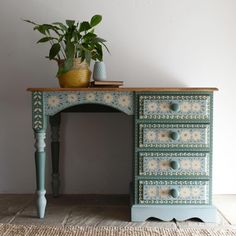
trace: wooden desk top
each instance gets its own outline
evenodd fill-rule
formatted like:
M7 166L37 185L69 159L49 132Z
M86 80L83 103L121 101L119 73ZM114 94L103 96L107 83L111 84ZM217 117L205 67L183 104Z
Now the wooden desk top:
M132 92L140 92L151 91L149 92L156 91L198 91L209 92L218 91L218 88L210 87L135 87L125 87L115 88L107 87L109 88L101 87L92 87L90 88L28 88L27 91L34 92L50 92L77 91L105 91Z

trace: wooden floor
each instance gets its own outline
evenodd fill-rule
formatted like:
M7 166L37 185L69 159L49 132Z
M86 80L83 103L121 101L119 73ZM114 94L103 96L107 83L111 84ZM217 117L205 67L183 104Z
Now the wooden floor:
M58 198L53 198L51 195L47 196L48 201L47 206L46 216L44 220L36 218L35 196L31 195L0 195L0 223L4 223L21 224L25 225L29 224L40 225L63 226L117 226L121 227L126 226L151 227L174 228L184 228L188 227L195 228L218 228L227 227L236 228L236 195L224 196L216 196L215 201L216 205L219 210L219 222L215 224L204 223L197 219L180 222L174 220L170 222L165 222L154 219L139 223L130 222L129 196L125 195L65 195ZM231 205L234 205L234 210L232 209ZM229 222L231 218L233 222ZM228 213L227 210L226 204L228 207Z

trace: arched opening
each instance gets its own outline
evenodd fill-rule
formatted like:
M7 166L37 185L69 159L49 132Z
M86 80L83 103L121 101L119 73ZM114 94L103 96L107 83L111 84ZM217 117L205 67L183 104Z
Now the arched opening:
M81 104L66 108L61 112L120 112L124 113L123 112L113 107L107 105L91 103L84 103L86 104Z
M65 109L61 112L62 118L61 123L61 145L60 152L61 192L65 193L74 194L129 194L129 184L132 179L133 142L133 116L127 115L123 112L115 108L101 104L80 104Z

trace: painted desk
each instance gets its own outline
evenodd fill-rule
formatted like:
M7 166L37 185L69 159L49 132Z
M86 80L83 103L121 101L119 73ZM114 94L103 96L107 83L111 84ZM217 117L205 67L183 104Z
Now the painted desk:
M35 138L35 156L37 191L37 209L39 218L44 218L46 205L45 190L45 141L47 125L49 120L51 127L52 171L52 188L54 196L58 196L60 183L59 176L59 137L60 111L92 110L112 112L117 111L133 116L134 127L134 145L133 168L133 179L131 187L132 202L131 207L131 221L143 221L151 217L155 217L167 221L174 219L181 220L197 217L206 222L216 222L216 210L212 203L212 136L213 104L213 93L217 88L82 88L78 89L30 88L27 90L32 92L32 121Z

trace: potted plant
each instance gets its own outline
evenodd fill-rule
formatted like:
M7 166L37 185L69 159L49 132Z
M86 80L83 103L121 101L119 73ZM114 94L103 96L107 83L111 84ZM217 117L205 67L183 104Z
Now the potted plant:
M102 15L94 15L89 22L87 21L80 22L80 23L73 20L66 20L64 24L60 22L57 22L49 24L38 24L29 20L23 20L34 25L34 29L41 33L44 36L36 43L49 43L51 46L47 58L57 61L58 65L58 70L57 75L61 87L88 87L90 79L91 73L89 68L91 60L98 61L103 61L103 48L104 46L109 53L109 51L105 43L107 41L99 37L95 32L95 28L102 20Z

